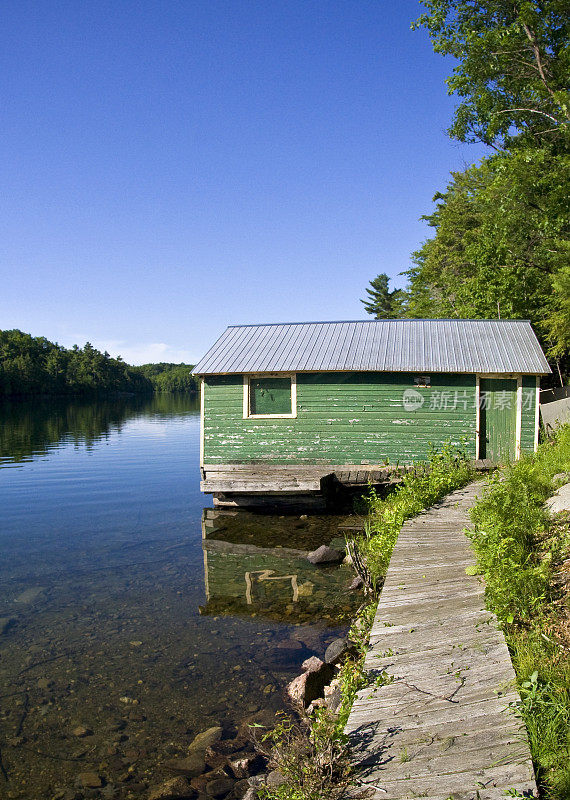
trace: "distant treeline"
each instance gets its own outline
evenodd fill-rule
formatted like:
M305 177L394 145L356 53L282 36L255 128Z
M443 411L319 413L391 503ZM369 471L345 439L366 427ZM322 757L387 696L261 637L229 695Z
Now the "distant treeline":
M71 350L41 337L35 337L18 330L0 331L0 396L31 395L45 394L56 395L86 395L98 393L147 393L166 391L197 391L196 383L190 374L191 365L163 364L150 364L139 367L128 366L120 357L114 359L106 352L102 353L87 342L82 349L75 345Z
M198 386L196 380L192 377L191 372L194 365L160 362L162 363L151 363L131 368L143 376L150 381L155 392L198 392Z

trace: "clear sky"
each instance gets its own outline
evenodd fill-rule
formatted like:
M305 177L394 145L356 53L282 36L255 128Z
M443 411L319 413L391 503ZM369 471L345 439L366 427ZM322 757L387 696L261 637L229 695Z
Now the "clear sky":
M418 217L432 209L432 195L447 184L449 174L482 157L483 149L454 143L445 135L455 103L443 83L453 64L434 54L426 33L409 29L422 7L413 0L5 0L0 5L0 278L0 328L18 328L69 346L87 341L131 362L197 360L228 324L280 321L358 319L366 316L360 300L369 281L382 271L395 278L410 265L409 255L430 232Z

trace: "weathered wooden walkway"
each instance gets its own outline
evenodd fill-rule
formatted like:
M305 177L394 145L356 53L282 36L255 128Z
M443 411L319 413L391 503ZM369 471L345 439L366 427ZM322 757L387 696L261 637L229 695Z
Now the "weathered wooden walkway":
M475 482L464 489L456 491L432 509L411 520L402 529L393 554L371 634L371 647L364 666L372 678L384 672L392 682L373 691L370 687L360 691L346 726L353 746L359 785L354 795L386 800L423 797L432 800L495 800L506 797L505 790L517 790L520 796L536 796L536 787L525 728L507 705L519 699L514 683L515 677L504 637L484 605L484 588L479 578L466 575L465 568L475 562L464 528L469 526L468 512L480 489Z

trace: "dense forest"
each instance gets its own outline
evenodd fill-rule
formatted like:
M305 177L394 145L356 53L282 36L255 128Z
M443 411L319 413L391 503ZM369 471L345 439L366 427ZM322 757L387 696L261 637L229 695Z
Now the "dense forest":
M155 392L198 392L198 387L196 380L192 377L191 372L194 365L161 362L146 364L132 368L151 382Z
M182 391L192 392L197 390L196 383L190 374L192 365L160 364L135 367L126 364L120 357L114 359L106 352L102 353L87 342L82 349L75 345L71 350L41 337L35 337L18 330L0 331L0 396L33 395L86 395L98 393L142 393Z
M388 276L382 273L370 282L364 302L367 312L377 317L409 317L529 318L561 382L570 376L570 98L570 17L567 0L531 0L522 4L511 0L422 0L426 11L414 25L428 30L435 52L456 58L456 65L447 81L448 91L460 98L448 135L464 143L479 142L488 146L490 155L462 172L452 173L447 187L434 195L435 209L424 217L435 233L412 256L412 266L403 272L407 279L406 288L390 290Z

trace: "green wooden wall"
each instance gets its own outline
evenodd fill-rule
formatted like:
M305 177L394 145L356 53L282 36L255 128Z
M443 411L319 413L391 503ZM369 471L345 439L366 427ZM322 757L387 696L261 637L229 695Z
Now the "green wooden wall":
M385 461L407 463L426 458L431 442L437 447L448 441L459 445L465 436L469 455L475 458L475 375L431 374L431 386L427 388L414 387L414 374L394 373L298 373L297 378L297 419L243 419L243 376L207 376L205 387L204 464L263 462L277 463L377 464ZM423 405L411 409L418 393L423 399ZM404 390L409 392L408 409L404 407Z
M536 412L536 380L535 376L523 376L522 381L522 406L521 429L521 453L530 453L534 452Z

